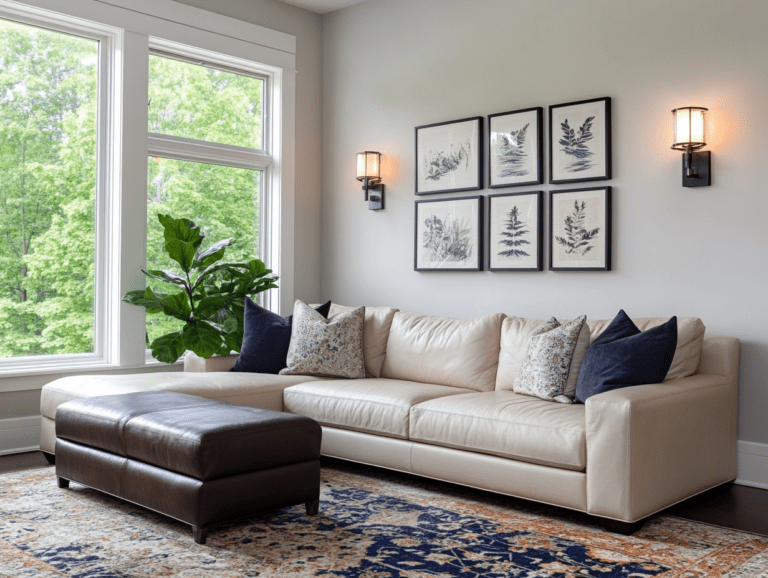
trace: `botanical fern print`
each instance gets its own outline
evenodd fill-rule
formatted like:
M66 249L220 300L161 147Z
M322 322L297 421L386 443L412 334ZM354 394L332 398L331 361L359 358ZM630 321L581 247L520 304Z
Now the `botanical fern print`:
M495 153L498 166L497 174L498 178L524 176L530 173L525 167L528 155L524 147L526 142L527 132L530 122L523 127L516 131L512 131L506 134L500 133L495 149Z
M365 378L363 344L363 330L365 307L361 307L335 315L328 319L298 299L294 307L292 334L287 359L287 367L280 371L280 375L305 375L328 376L346 378Z
M525 227L525 223L519 219L519 214L518 207L514 206L509 212L505 225L505 229L501 234L503 238L498 243L509 248L499 252L498 255L505 257L526 257L530 254L519 247L523 245L528 245L531 243L524 236L528 235L529 231Z
M590 158L596 153L591 151L586 143L592 139L594 135L591 131L594 116L589 116L578 130L578 134L569 124L568 119L561 123L562 136L558 142L563 148L559 149L566 154L570 159L564 168L566 172L578 172L586 170L594 166Z
M565 219L565 237L556 236L555 239L558 243L564 246L566 254L583 256L593 249L594 245L590 243L597 238L600 228L598 227L590 230L585 227L586 215L586 203L574 200L574 211L572 215L568 215Z
M473 244L471 240L471 227L465 219L458 220L449 215L442 219L433 214L424 220L425 228L422 238L422 245L424 249L424 258L430 262L466 262L471 258L473 251Z
M582 315L577 319L562 325L553 317L536 330L530 339L526 356L514 383L513 389L515 393L533 396L550 401L569 404L574 401L564 395L579 334L583 325L586 321L586 316Z
M459 144L455 151L452 144L449 152L428 150L424 160L425 166L425 178L432 181L438 181L450 173L458 170L463 167L464 171L468 171L469 167L469 161L472 150L470 139L466 139L465 141Z

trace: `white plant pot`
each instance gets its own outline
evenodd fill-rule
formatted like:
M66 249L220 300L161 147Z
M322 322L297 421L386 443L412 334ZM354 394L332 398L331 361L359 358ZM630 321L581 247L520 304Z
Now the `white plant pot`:
M237 353L226 356L214 356L207 359L199 357L191 351L187 351L184 360L184 372L227 372L234 366L239 356Z

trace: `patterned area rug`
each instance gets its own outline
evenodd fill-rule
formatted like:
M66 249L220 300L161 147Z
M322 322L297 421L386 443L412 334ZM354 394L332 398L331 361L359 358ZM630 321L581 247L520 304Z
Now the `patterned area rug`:
M403 576L520 577L737 577L768 577L768 538L664 516L655 516L635 535L627 538L602 531L588 516L526 502L333 461L323 467L320 515L307 518L302 505L213 529L205 546L195 545L188 526L73 483L69 490L57 489L53 467L0 475L0 575L18 577L214 577L219 578L305 576L388 578Z

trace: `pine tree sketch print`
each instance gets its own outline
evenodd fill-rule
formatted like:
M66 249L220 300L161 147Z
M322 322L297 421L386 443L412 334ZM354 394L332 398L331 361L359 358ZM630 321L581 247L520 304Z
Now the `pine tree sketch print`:
M470 139L465 139L465 141L459 144L456 150L452 144L448 153L441 150L437 151L430 149L427 150L424 158L424 167L425 179L433 181L438 181L452 172L457 171L463 166L465 172L469 170L469 162L472 150Z
M595 153L591 151L586 143L592 139L594 135L591 131L594 116L589 116L578 130L578 134L569 124L568 119L561 123L562 136L558 142L563 148L559 149L568 156L569 161L565 166L564 170L571 173L583 171L592 168L594 165L591 158Z
M454 262L461 263L466 262L471 258L473 251L473 245L471 241L471 228L464 219L460 221L449 215L442 219L433 214L424 220L425 227L422 237L422 245L425 250L424 259L432 263L447 262Z
M529 241L522 237L530 233L525 227L525 223L519 219L519 214L518 207L514 206L509 213L505 225L505 229L501 234L505 239L500 239L499 244L510 248L509 249L498 252L498 256L509 257L516 257L518 258L530 256L527 252L519 248L522 245L530 245Z
M586 215L586 203L575 200L573 213L565 218L564 225L565 237L556 236L555 240L565 248L565 253L571 255L577 255L584 256L595 247L590 243L596 239L600 230L599 227L589 230L585 227Z
M527 161L528 154L524 149L528 128L531 123L527 123L524 127L516 131L512 131L505 134L500 132L498 142L496 143L495 152L498 168L497 174L498 178L524 176L530 173L524 168Z

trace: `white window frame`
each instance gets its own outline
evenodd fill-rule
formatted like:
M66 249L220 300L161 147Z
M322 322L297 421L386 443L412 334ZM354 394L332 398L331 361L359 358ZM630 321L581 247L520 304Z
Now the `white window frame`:
M145 311L120 301L126 291L145 287L145 280L139 269L145 265L147 212L146 183L148 151L170 147L193 154L240 156L242 162L264 166L262 185L262 222L269 230L261 241L261 258L280 278L279 289L265 293L265 306L284 315L292 305L294 293L295 79L296 38L291 35L166 0L0 0L0 12L10 19L87 36L86 32L100 36L100 125L98 187L107 192L97 204L97 266L104 274L97 274L95 353L15 358L0 361L0 392L30 389L29 382L4 379L17 376L80 373L88 371L131 370L147 367L145 356ZM199 142L148 134L147 95L148 57L151 47L170 52L201 52L207 61L216 56L239 69L251 69L268 78L265 97L269 109L264 113L264 151L253 153L225 147L201 147ZM39 388L46 381L34 381Z
M275 224L265 217L270 213L263 208L270 203L270 185L273 180L272 170L273 158L269 151L272 147L271 134L271 88L275 70L251 62L156 38L149 38L149 54L159 57L174 59L194 65L212 68L236 74L251 76L262 81L261 140L262 147L258 149L182 137L148 131L147 142L148 156L187 161L260 171L259 230L259 258L270 268L268 251L263 250L265 241L271 238ZM259 294L259 304L269 309L275 306L272 291ZM147 348L145 359L148 364L159 363L151 356L151 350Z
M111 27L46 13L30 15L29 11L0 3L0 18L56 32L78 36L98 42L98 70L97 85L98 97L96 130L97 134L97 161L95 205L95 236L94 240L95 258L94 301L94 351L90 353L23 356L1 359L0 364L0 375L54 370L63 366L75 369L83 367L103 366L109 363L108 357L114 333L112 319L107 313L109 302L108 280L115 275L109 256L109 243L114 233L109 216L111 205L109 189L115 167L111 144L114 139L113 113L114 97L114 55L122 40L121 30Z

